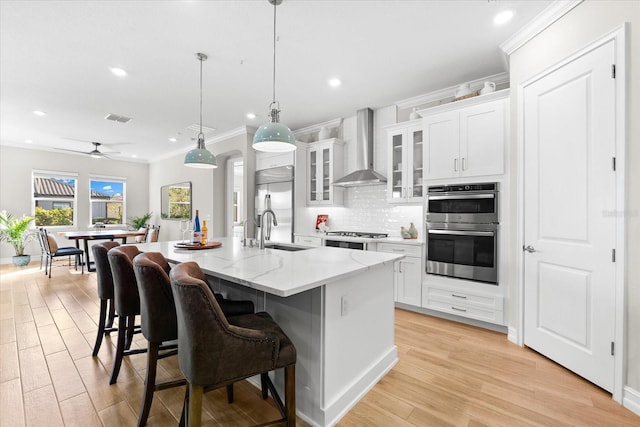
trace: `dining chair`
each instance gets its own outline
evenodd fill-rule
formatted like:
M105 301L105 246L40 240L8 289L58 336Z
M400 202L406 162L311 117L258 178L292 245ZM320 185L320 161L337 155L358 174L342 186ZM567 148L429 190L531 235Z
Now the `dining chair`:
M200 279L202 272L196 262L184 262L172 268L170 273L171 287L175 301L178 326L179 365L188 383L188 398L184 409L188 426L199 426L201 422L202 399L204 390L218 388L259 374L266 382L268 390L272 395L282 418L273 422L291 426L296 424L295 379L296 349L291 341L269 314L265 312L235 316L232 323L225 315L206 282ZM279 368L284 368L285 404L280 398L271 380L267 374Z
M140 328L136 328L135 322L136 316L140 314L140 298L133 266L133 260L140 252L135 245L116 246L109 250L107 254L113 278L115 307L118 320L118 333L115 356L110 380L110 384L116 383L124 356L147 352L146 348L130 349L134 333L140 332Z
M118 331L118 328L113 326L115 315L114 292L113 278L107 254L109 250L120 245L118 242L108 241L96 244L91 247L93 255L96 272L98 294L100 301L100 308L98 330L92 354L93 357L97 356L104 336L114 332Z
M146 239L146 243L157 242L159 237L160 226L150 226L149 230L147 232Z
M50 279L53 266L53 260L57 257L68 257L70 262L70 257L75 256L75 271L80 263L82 270L82 274L84 274L84 251L78 248L70 246L68 247L59 247L55 238L51 235L47 233L46 229L40 227L39 232L41 247L43 251L42 257L46 257L45 264L45 276L47 273Z
M142 243L146 242L148 231L149 229L147 225L143 226L145 227L140 227L137 231L141 233L146 233L143 235L135 236L135 243Z

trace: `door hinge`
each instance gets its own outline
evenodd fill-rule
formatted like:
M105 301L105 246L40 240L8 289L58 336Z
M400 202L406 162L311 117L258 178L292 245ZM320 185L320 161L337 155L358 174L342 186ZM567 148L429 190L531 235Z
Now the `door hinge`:
M616 157L612 157L612 170L615 171L616 171Z
M616 262L616 249L614 249L616 248L612 249L612 262Z
M615 350L614 346L615 348L614 342L611 342L611 355L614 356L615 351L613 350Z
M611 76L614 80L616 77L616 65L614 64L612 64L611 72Z

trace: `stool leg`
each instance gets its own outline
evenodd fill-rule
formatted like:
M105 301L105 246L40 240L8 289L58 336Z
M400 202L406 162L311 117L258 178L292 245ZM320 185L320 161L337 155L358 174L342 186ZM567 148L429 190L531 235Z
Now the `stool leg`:
M109 304L109 308L108 317L107 319L106 328L110 328L113 326L113 322L115 317L115 310L114 299L110 299L108 300ZM109 332L106 333L109 334Z
M125 340L127 316L118 316L118 334L116 352L113 366L112 373L110 380L110 384L115 384L117 380L123 357L125 348Z
M268 395L267 381L268 373L262 373L260 374L261 380L261 385L262 397L263 399L267 399Z
M146 424L152 403L155 390L156 375L159 347L159 343L152 342L148 342L147 361L147 371L145 381L145 387L143 393L143 397L139 413L138 422L138 427L142 427Z
M107 300L101 299L100 302L100 309L98 330L96 339L93 350L92 356L96 357L99 351L103 337L104 333L106 319L107 313L106 311L107 307Z
M227 399L229 404L233 403L234 399L234 391L233 384L230 384L226 386L227 395Z
M133 316L127 316L126 325L126 332L125 349L129 350L131 346L133 340L135 325L135 315L131 315Z
M189 402L187 420L187 425L190 427L201 427L201 412L203 392L203 387L198 385L189 384Z
M292 366L285 367L285 403L287 419L287 427L295 427L296 423L296 410L295 387L295 365L290 365Z

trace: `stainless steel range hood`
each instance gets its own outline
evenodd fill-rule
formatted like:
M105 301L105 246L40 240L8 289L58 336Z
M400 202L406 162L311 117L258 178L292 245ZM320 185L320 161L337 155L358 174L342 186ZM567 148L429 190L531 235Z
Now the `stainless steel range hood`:
M348 187L374 185L381 185L387 182L386 178L373 170L373 155L374 151L373 138L373 110L366 108L357 111L356 153L356 170L337 180L331 184L335 186Z

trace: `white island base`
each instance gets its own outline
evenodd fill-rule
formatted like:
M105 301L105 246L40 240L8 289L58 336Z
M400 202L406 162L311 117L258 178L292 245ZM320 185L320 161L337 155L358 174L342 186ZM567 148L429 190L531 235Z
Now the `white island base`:
M397 350L394 339L393 268L391 262L371 267L362 272L289 297L280 297L226 282L216 284L215 278L211 278L212 285L232 299L252 299L256 305L256 310L269 312L291 339L297 348L296 383L297 415L311 425L334 426L398 361ZM278 371L274 382L279 391L283 390L283 373Z

